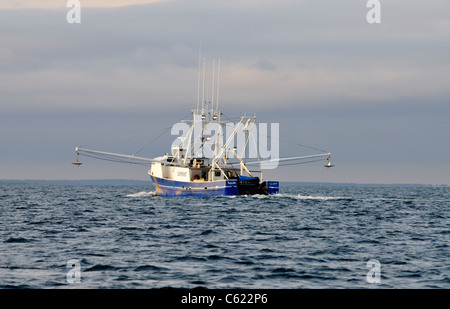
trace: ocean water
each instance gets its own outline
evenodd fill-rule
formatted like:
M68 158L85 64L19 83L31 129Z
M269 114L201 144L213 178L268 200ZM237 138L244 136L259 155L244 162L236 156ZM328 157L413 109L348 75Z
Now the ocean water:
M60 185L2 184L0 188L0 288L80 288L97 289L110 288L151 289L155 288L264 289L355 288L450 288L450 210L450 187L348 186L298 186L282 187L279 195L202 198L166 198L157 196L150 186Z

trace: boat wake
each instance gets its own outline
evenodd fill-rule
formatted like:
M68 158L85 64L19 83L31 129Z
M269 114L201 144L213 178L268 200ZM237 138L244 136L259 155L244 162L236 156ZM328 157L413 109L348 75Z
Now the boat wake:
M150 192L145 191L141 191L141 192L126 195L126 197L131 198L140 198L156 196L157 194L157 192L155 191L148 191Z
M334 196L315 196L311 195L291 194L282 193L280 194L276 194L272 196L275 197L281 197L281 198L285 197L293 199L302 200L324 201L335 200L352 200L354 199L350 197Z
M348 197L342 197L324 196L316 196L306 195L308 196L300 195L301 194L294 196L296 199L305 200L317 200L321 201L336 200L353 200L352 198Z

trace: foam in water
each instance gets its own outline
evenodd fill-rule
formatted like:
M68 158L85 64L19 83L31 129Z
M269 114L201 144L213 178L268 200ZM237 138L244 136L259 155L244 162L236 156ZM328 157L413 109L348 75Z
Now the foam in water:
M339 200L350 199L352 198L346 197L340 197L322 196L313 196L307 195L309 196L305 196L298 194L300 195L295 196L295 198L305 200L325 200L323 201L332 200Z
M314 196L310 195L292 194L286 194L280 193L282 194L277 194L272 196L281 197L287 197L302 200L317 200L321 201L336 200L345 200L352 199L351 197L347 197L335 196L337 197L331 196Z
M137 198L148 197L155 196L157 194L156 191L148 191L150 192L145 191L141 191L141 192L126 195L126 197Z

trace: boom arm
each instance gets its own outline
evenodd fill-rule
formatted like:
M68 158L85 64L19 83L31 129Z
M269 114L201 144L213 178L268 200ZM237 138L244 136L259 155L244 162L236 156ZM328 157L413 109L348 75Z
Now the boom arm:
M87 153L100 155L108 157L118 158L125 159L141 161L150 163L156 160L152 159L140 157L137 157L133 155L116 154L116 153L105 152L87 149L76 147L75 149L77 154L83 153Z
M261 161L255 161L244 163L248 165L255 164L265 163L278 162L287 161L298 160L314 158L319 158L321 157L329 159L331 155L330 153L323 153L325 154L320 154L304 156L293 157L279 158L275 158L267 160Z
M107 158L112 158L127 159L131 161L136 161L148 163L154 162L158 162L179 166L184 166L181 164L173 162L169 162L162 157L153 158L153 159L149 158L139 157L133 155L129 155L113 153L87 149L76 147L75 149L77 154L90 154L99 155L98 159ZM128 161L123 161L126 162Z

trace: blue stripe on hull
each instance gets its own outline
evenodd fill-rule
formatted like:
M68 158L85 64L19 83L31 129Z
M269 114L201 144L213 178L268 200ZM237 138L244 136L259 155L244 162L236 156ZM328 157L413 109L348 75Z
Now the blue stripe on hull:
M200 197L213 196L223 196L238 195L237 184L237 180L223 180L211 182L189 182L175 181L157 177L151 176L152 179L156 186L157 193L160 195L169 197L178 196L196 196Z
M169 197L178 196L195 196L199 197L218 196L228 196L239 195L238 188L238 181L234 179L232 180L222 180L211 182L186 182L170 180L152 176L151 177L156 186L157 193L160 195ZM267 194L271 195L279 193L279 181L267 181Z

